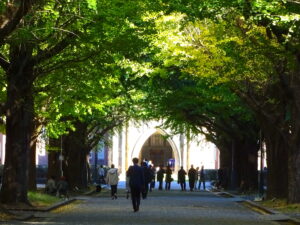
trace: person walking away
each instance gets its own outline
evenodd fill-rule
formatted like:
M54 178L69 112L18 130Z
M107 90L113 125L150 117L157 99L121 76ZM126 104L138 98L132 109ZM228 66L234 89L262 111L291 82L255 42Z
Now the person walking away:
M155 182L156 170L154 166L152 165L149 166L149 167L151 171L151 175L150 190L148 191L152 192L152 191L155 187Z
M197 185L199 178L198 180L199 176L199 167L196 168L195 181L195 185L194 189L197 190Z
M166 174L165 183L166 181L165 188L166 190L170 190L171 186L171 182L173 181L172 175L172 171L170 167L170 165L168 165L166 170Z
M119 179L118 174L118 170L119 169L115 168L114 164L112 164L110 169L108 170L106 178L108 186L109 184L111 188L111 198L113 199L117 199L117 187Z
M196 172L197 172L194 168L192 164L191 167L188 172L189 183L190 191L194 191L195 182Z
M128 171L129 183L131 194L132 205L133 207L134 212L140 211L139 210L140 202L142 189L144 188L145 182L144 174L143 169L139 166L138 165L138 158L133 158L132 161L134 165L129 167Z
M99 184L102 185L100 184L105 184L105 178L104 180L105 176L105 171L102 164L101 166L100 164L100 167L98 171L99 177Z
M145 181L143 190L142 194L142 198L145 199L147 198L147 195L149 190L149 186L152 178L151 175L151 171L146 162L143 162L142 165L144 176Z
M178 183L179 183L181 187L181 191L186 191L186 174L187 174L185 170L184 171L183 166L181 166L181 168L178 172Z
M201 182L203 185L203 190L205 190L206 189L205 184L205 175L204 166L202 166L200 172L199 171L200 178L198 187L199 191L201 187Z
M162 190L163 181L165 172L165 170L164 170L162 165L161 165L158 172L157 173L157 181L159 182L159 186L158 190Z
M55 195L56 191L57 191L56 187L55 176L51 176L47 181L46 185L45 190L46 193L51 195Z

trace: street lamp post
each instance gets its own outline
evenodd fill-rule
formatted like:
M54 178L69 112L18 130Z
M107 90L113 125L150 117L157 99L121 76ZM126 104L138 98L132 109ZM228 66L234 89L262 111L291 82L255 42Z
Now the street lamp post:
M97 183L97 179L98 173L97 169L98 159L98 153L96 149L95 148L94 157L94 161L95 159L94 164L94 183Z
M63 160L64 160L62 144L62 136L61 136L60 151L59 159L60 163L60 175L62 178L63 174Z
M235 142L236 141L232 140L231 153L231 175L230 179L231 185L230 185L232 190L235 190L237 187L237 177L236 170L235 159L236 155L234 154L236 154L235 149L236 145L235 147Z
M263 170L264 164L263 166L264 162L264 154L262 140L262 131L260 131L260 169L259 186L259 191L261 196L263 196L264 192L264 177Z

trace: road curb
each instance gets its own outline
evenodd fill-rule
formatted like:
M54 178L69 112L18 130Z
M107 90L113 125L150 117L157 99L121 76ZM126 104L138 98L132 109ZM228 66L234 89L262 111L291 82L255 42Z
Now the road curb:
M267 214L279 214L279 212L275 211L260 205L250 200L243 200L242 202L251 206L252 207L256 208Z
M234 198L239 198L242 200L238 201L238 202L246 204L252 210L258 212L262 214L277 215L283 215L288 219L282 219L284 220L278 219L279 220L275 219L274 221L284 221L289 223L287 224L296 225L300 225L300 220L292 217L286 214L270 209L265 207L250 200L241 199L241 197L227 192L222 191L220 192L211 192L220 197L224 197L224 195Z
M48 207L42 208L7 208L7 210L14 211L26 211L43 212L47 212L60 207L70 203L73 203L71 202L78 200L75 198L71 198L73 199L68 199L68 200L56 203Z
M7 210L20 212L24 211L22 212L48 212L50 211L58 208L71 203L77 200L78 199L73 198L62 202L59 202L48 207L44 208L7 208ZM34 214L24 215L18 215L17 213L13 213L14 215L12 219L13 220L22 221L26 221L34 218L35 216Z

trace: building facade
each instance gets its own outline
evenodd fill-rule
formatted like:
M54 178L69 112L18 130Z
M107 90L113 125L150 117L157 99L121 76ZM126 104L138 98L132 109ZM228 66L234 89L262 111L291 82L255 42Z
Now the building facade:
M206 141L204 136L202 135L190 139L185 135L172 135L170 130L161 129L159 121L153 121L148 123L138 124L131 122L112 137L112 145L107 151L107 162L109 167L112 163L118 168L121 173L121 177L124 178L127 168L132 164L131 162L132 158L136 157L140 159L140 161L145 160L150 161L156 167L161 165L165 166L169 163L173 164L175 174L182 165L187 171L193 164L194 168L204 166L205 169L219 169L219 151L214 144Z
M206 141L204 136L200 135L191 139L187 138L187 136L182 134L178 135L170 135L172 134L171 130L167 130L160 128L160 121L153 121L151 122L138 124L134 122L129 123L113 135L111 137L111 145L107 146L101 144L97 152L91 152L90 157L90 166L95 169L100 165L104 165L109 166L113 164L119 169L120 173L121 179L125 179L125 174L127 169L132 163L132 158L136 157L140 159L140 163L143 160L147 160L156 167L172 164L175 174L182 165L185 170L188 170L193 164L194 168L204 166L205 169L219 169L219 151L214 144ZM45 142L40 138L37 144L36 159L36 164L39 166L47 166L47 154L45 148ZM0 134L0 162L3 166L5 155L5 135Z

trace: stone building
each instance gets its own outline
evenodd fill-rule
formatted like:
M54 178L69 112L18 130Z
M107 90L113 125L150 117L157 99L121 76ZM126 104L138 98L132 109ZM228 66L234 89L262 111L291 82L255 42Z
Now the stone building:
M214 144L206 141L204 136L200 135L192 139L187 138L187 136L182 134L180 135L171 135L171 131L160 128L160 124L157 120L156 122L152 122L140 124L136 124L132 122L112 137L112 144L109 148L105 150L105 155L108 165L114 164L121 172L121 176L125 177L125 171L131 164L132 158L137 157L141 161L145 159L150 162L156 167L160 165L166 166L169 163L173 163L175 174L181 165L187 170L193 164L195 168L204 165L205 169L219 169L219 151Z
M98 153L91 152L90 157L90 161L91 169L96 168L101 164L109 166L113 164L118 168L121 173L121 179L125 179L125 173L127 169L131 164L132 158L137 157L141 161L145 159L149 160L156 167L161 165L165 166L172 163L175 174L182 165L187 171L193 164L195 168L204 165L205 169L219 169L219 151L214 144L206 141L204 136L200 135L191 139L187 138L187 136L183 134L179 135L172 135L171 130L161 128L159 120L146 123L139 123L131 122L118 132L111 136L111 145L102 147ZM47 166L47 154L45 150L45 145L44 141L40 139L37 144L36 163L39 166ZM5 135L0 134L0 164L4 165L5 151Z

